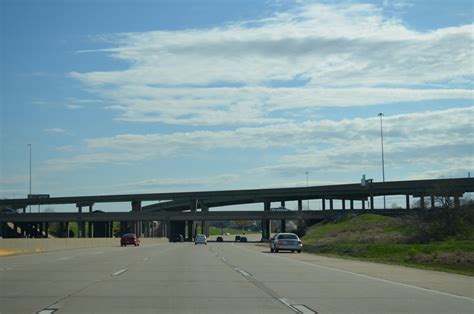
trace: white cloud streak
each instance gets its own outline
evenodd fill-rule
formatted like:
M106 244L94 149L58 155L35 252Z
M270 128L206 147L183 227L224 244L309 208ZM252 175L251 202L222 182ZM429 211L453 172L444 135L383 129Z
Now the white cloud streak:
M303 172L307 169L335 169L339 171L354 170L378 163L380 134L378 118L358 118L338 121L331 120L309 121L302 123L289 123L258 127L239 128L232 131L199 131L174 133L166 135L156 134L124 134L111 137L93 138L84 141L84 153L71 158L49 160L46 165L51 168L66 168L103 163L118 163L169 158L190 152L196 153L221 149L251 150L256 154L263 151L278 148L283 148L295 151L290 155L280 157L278 164L261 168L259 171L280 173ZM474 107L469 107L435 111L431 111L384 117L385 150L388 157L387 163L394 167L401 167L405 164L442 167L446 164L462 164L466 169L473 166L474 129ZM309 147L306 152L302 151L305 147Z
M185 125L205 125L279 123L286 119L271 117L272 112L308 108L364 106L441 99L472 99L472 90L464 87L467 82L472 84L474 56L473 51L473 25L467 25L441 29L424 33L409 29L397 20L384 17L382 8L367 4L309 4L256 21L244 21L210 29L201 29L118 34L109 37L116 47L95 51L128 63L128 69L114 71L73 72L69 75L85 84L87 90L112 103L108 108L120 112L120 120ZM420 88L420 84L437 88ZM407 2L395 2L390 5L405 4ZM301 86L289 88L295 82ZM275 88L277 83L287 88Z

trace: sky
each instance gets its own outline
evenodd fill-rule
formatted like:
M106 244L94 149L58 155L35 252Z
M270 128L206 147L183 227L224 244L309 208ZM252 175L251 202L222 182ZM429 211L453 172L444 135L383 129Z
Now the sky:
M383 113L382 122L386 181L465 177L473 173L474 113L473 96L474 56L473 1L461 0L284 1L256 0L116 1L97 0L55 1L0 0L0 198L24 198L29 192L29 143L32 151L32 193L63 196L290 187L360 182L363 174L377 182L382 181L381 124L379 113ZM127 211L129 206L110 207Z

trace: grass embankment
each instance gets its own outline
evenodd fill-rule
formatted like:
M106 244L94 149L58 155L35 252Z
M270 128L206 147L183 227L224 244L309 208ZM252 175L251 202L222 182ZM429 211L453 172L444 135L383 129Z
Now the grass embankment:
M427 269L459 273L469 275L474 275L474 239L472 235L461 238L452 238L442 241L419 243L416 236L416 227L410 226L405 218L396 218L370 214L366 214L358 216L347 216L336 222L328 222L315 225L307 229L306 234L303 238L305 251L319 254L377 262L402 265Z

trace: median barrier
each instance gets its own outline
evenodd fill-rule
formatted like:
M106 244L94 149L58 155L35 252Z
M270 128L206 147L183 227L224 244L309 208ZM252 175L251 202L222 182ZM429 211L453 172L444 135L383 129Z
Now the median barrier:
M0 256L37 253L76 249L100 247L107 247L120 246L120 238L50 238L46 239L24 238L19 239L0 239ZM168 238L141 238L141 244L143 245L161 243L168 243Z

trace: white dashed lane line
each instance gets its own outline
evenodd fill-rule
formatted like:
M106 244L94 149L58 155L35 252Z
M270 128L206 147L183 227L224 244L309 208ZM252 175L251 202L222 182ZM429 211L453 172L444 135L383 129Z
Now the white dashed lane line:
M127 271L126 267L125 269L122 269L112 274L112 276L118 276Z

